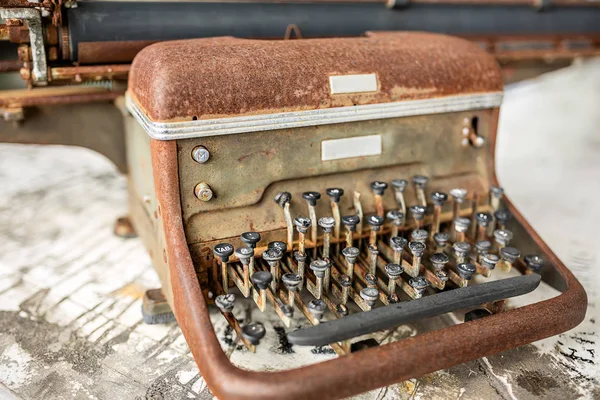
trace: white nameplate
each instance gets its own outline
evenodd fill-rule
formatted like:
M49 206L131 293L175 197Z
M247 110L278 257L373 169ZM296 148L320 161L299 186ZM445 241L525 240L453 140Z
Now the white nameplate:
M321 151L322 149L322 161L326 161L349 158L369 156L378 155L382 153L382 140L381 135L370 135L368 136L354 137L350 138L326 140L322 142Z
M355 75L347 75L331 76L329 77L331 94L355 93L368 92L376 92L378 89L377 78L376 74L357 74Z

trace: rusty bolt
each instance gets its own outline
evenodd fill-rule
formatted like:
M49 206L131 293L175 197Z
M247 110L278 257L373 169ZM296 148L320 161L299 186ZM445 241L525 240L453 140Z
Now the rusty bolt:
M196 146L192 151L192 157L196 162L201 164L205 163L209 160L210 156L210 154L208 150L203 146Z
M200 200L206 202L212 199L213 197L213 192L209 185L205 182L201 182L195 186L194 192L196 197Z

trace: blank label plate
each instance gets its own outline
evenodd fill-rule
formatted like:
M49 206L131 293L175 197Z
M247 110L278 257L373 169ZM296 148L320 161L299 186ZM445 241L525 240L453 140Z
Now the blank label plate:
M368 136L355 137L349 138L328 140L322 141L322 161L326 161L349 158L369 156L378 155L382 153L382 140L381 135L370 135Z
M347 75L331 76L329 77L331 94L357 93L368 92L376 92L378 89L377 78L376 74L357 74L355 75Z

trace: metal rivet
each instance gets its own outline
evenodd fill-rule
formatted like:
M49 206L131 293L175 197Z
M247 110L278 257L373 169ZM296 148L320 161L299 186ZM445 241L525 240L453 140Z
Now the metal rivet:
M210 154L208 150L203 146L196 146L192 151L192 157L196 162L201 164L206 162L210 159Z
M205 202L211 200L213 196L213 192L209 185L204 182L200 182L202 183L197 184L194 189L195 196L200 200Z

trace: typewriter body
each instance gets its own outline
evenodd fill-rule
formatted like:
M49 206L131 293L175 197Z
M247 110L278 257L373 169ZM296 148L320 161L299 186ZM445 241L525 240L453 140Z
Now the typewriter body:
M469 41L436 34L383 32L355 38L272 41L223 38L163 42L143 49L132 64L127 95L126 133L131 220L148 249L163 286L163 290L208 385L218 398L337 398L356 394L554 335L578 324L584 317L587 300L581 285L542 241L499 188L494 171L494 149L503 82L495 59ZM330 345L339 358L281 372L259 372L232 365L223 352L210 322L208 308L217 307L247 349L254 351L264 336L274 334L259 323L235 318L236 303L244 299L261 310L278 314L290 342L299 346ZM385 345L358 346L378 331L450 311L466 314L466 321ZM563 292L551 299L517 308L506 307L505 299L534 291L541 280Z

